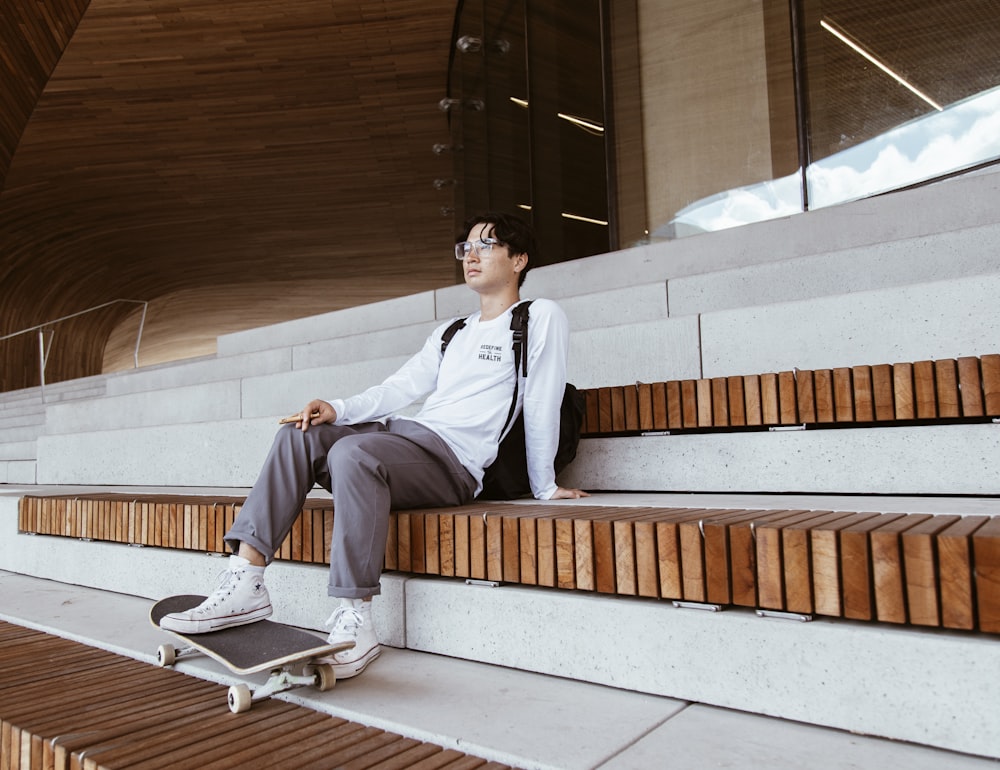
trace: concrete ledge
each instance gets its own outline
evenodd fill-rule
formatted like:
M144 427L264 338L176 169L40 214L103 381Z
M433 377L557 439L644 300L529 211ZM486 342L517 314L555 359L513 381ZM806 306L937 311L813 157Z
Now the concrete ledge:
M961 231L941 232L834 252L798 257L786 260L672 279L668 282L671 315L714 312L721 310L892 288L907 284L919 284L997 273L997 244L1000 240L1000 224L991 224Z
M776 492L883 494L1000 495L1000 425L986 424L764 432L690 434L682 435L583 439L576 459L560 477L562 485L609 491Z
M240 418L240 381L234 380L176 387L163 390L147 391L108 397L87 402L51 405L47 408L46 431L48 435L76 435L116 429L231 420Z
M291 370L291 351L288 347L240 355L235 355L220 359L213 356L194 360L185 360L157 366L117 373L108 377L107 396L116 396L145 391L160 390L195 385L224 380L237 380L247 376L255 376Z
M274 375L247 378L242 383L242 414L244 418L270 417L272 425L276 428L275 418L289 414L299 409L314 398L331 399L350 396L380 382L399 368L415 350L408 355L346 362L317 368L305 369Z
M992 727L996 701L992 681L981 673L1000 667L1000 648L995 639L824 621L801 623L760 619L750 611L709 612L674 609L670 604L516 587L476 588L449 581L410 580L406 585L408 647L635 690L990 756L1000 756L1000 736Z
M255 481L278 426L274 417L181 425L169 425L38 437L38 483L50 484L150 485L173 486L250 486Z
M617 385L639 381L650 382L701 377L698 321L696 315L603 328L591 329L571 333L568 372L568 379L581 389L613 384Z
M707 313L701 316L701 338L705 378L801 368L809 369L983 355L995 352L1000 334L1000 305L995 301L1000 292L1000 272L949 281L776 304L768 306Z
M217 342L217 354L222 357L279 347L289 347L313 341L329 339L364 331L370 331L400 327L435 319L434 292L424 292L404 297L355 307L251 330L220 336Z

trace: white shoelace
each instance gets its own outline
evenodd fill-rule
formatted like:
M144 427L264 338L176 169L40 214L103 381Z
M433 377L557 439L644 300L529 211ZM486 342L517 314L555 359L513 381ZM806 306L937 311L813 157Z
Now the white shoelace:
M232 594L236 583L239 581L240 577L234 572L228 569L223 569L217 577L217 587L213 592L202 604L195 608L195 612L204 613L215 607L226 597Z
M331 636L341 633L356 635L357 631L364 623L363 617L360 612L352 607L346 606L339 606L332 614L324 625L331 628Z

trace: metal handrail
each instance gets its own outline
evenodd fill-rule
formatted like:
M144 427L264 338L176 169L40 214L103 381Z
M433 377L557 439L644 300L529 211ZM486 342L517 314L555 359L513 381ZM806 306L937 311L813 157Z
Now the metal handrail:
M139 367L139 349L148 307L147 301L120 298L74 313L22 330L5 335L0 337L0 342L25 334L37 331L39 336L40 374L40 386L44 400L45 376L45 370L55 331L52 326L61 322L119 303L142 304L142 311L133 356L135 369ZM45 336L46 331L50 332L48 348L46 350Z

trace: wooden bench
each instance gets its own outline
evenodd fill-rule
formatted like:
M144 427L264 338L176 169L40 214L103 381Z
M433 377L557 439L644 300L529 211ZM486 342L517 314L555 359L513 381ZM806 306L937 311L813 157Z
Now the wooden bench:
M582 390L587 403L582 435L592 437L658 431L695 431L745 429L766 429L776 426L804 425L812 428L970 421L1000 418L1000 354L977 357L860 366L699 379L678 380Z
M485 502L454 508L393 512L384 563L388 570L623 595L1000 634L1000 517L798 510L705 509ZM218 553L226 552L221 538L238 513L243 498L103 495L25 497L20 501L18 527L21 532ZM334 513L331 502L310 499L277 555L278 559L326 565Z

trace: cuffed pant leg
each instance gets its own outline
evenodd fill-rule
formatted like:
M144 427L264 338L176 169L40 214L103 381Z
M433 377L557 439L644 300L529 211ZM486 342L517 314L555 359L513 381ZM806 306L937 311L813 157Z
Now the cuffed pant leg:
M278 431L258 477L232 527L224 538L231 549L237 551L241 542L245 542L263 555L268 563L272 562L274 554L285 540L295 520L300 513L307 495L317 483L329 490L330 484L327 456L333 446L344 437L372 431L385 430L381 423L368 423L356 426L337 426L326 424L310 427L305 433L292 425L286 425Z
M329 592L331 596L347 598L365 598L380 593L379 581L384 559L390 510L428 506L453 506L469 502L475 490L475 482L443 441L429 429L408 420L392 420L386 432L362 434L342 438L329 452L329 471L334 501L334 524L332 540Z

